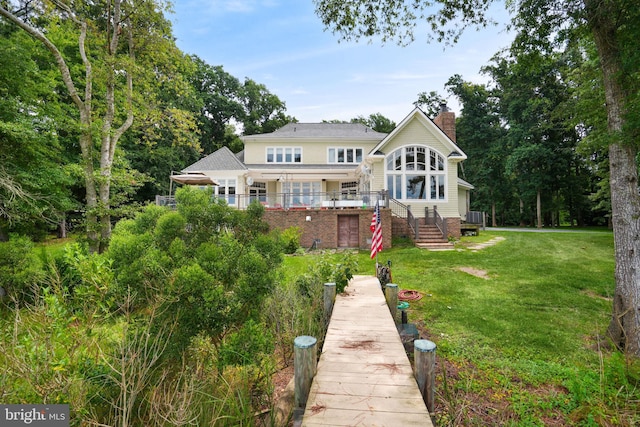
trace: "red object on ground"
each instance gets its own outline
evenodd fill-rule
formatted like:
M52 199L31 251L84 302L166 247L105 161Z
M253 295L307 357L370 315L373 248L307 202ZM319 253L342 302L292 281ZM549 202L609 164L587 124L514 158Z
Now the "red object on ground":
M416 301L421 299L422 297L422 293L421 295L418 291L412 290L401 290L399 291L398 292L398 299L404 301Z

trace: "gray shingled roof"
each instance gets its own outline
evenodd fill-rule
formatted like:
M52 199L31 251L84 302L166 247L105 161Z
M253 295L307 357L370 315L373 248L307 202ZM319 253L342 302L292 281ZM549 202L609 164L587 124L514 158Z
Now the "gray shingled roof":
M244 136L247 138L268 139L297 138L340 138L357 139L382 140L387 134L374 131L370 128L360 123L290 123L273 132L265 134L249 135Z
M275 163L273 164L252 164L246 165L248 169L257 170L269 170L267 169L281 170L285 169L290 170L301 169L299 170L312 169L342 170L351 171L355 169L355 165L351 164L342 165L340 164L313 164Z
M247 168L229 148L225 146L211 154L203 158L182 170L184 172L190 172L210 170L246 170Z

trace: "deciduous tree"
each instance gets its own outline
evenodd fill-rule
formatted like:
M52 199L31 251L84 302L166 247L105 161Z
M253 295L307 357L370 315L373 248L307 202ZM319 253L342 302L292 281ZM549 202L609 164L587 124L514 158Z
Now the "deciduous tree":
M379 113L374 113L365 118L364 116L359 116L355 118L351 119L351 123L361 123L378 132L385 133L390 133L396 127L396 123Z
M462 106L461 115L456 122L456 129L457 141L468 157L464 164L463 177L475 186L474 195L471 201L472 207L476 210L490 212L492 225L498 226L498 217L502 218L499 224L503 225L506 217L511 217L514 202L513 197L514 192L510 181L506 177L505 171L506 151L505 129L501 124L498 108L498 97L484 85L465 82L460 75L454 75L448 81L446 85L449 91L458 98Z
M9 232L21 232L38 238L59 223L65 211L74 207L69 190L71 180L66 169L66 161L60 141L61 130L66 122L54 81L49 77L55 68L48 60L42 60L47 53L39 44L13 25L0 22L0 111L0 240L6 240Z
M44 45L53 57L69 97L76 108L79 125L79 140L85 184L86 220L87 237L92 251L101 251L106 248L111 234L111 210L112 172L118 144L123 134L132 126L134 119L134 79L141 74L142 69L137 67L138 57L157 48L152 41L166 37L163 27L157 25L157 17L165 6L163 2L152 0L115 0L84 2L43 1L0 2L0 16L19 27ZM76 40L75 48L69 43L72 33Z

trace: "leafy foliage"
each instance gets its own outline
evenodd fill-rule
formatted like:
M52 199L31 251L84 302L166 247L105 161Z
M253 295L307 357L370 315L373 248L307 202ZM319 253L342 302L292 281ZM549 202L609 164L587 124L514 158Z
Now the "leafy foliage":
M367 117L361 116L351 119L350 123L361 123L370 128L378 132L385 133L389 133L395 129L396 123L384 116L380 113L374 113L376 114L371 114Z
M345 253L340 255L338 260L331 256L326 254L316 259L313 265L309 267L309 272L301 275L296 279L300 292L304 295L311 296L317 293L312 289L322 289L323 283L336 283L336 293L342 293L348 284L348 282L352 277L358 266L355 255L351 253Z
M300 227L290 227L280 232L280 239L283 243L284 253L289 254L294 254L300 247L300 240L302 235L302 231Z
M174 335L178 348L186 348L191 338L203 332L218 343L225 331L253 316L255 309L273 288L277 270L282 260L282 248L276 237L263 234L267 229L261 219L262 207L257 205L246 211L238 211L227 206L224 201L213 199L210 192L184 187L177 192L178 210L174 211L159 210L156 206L150 206L134 219L123 221L115 228L112 242L107 254L116 272L116 285L113 290L119 299L131 294L133 309L160 303L165 306L161 319L164 323L177 319L177 330Z
M27 303L33 303L39 295L39 289L45 276L42 264L40 260L34 251L33 245L29 239L24 237L15 237L6 242L0 242L0 286L6 294L1 300L11 300L18 304Z
M66 210L71 210L75 206L69 190L72 180L68 173L60 137L67 120L59 104L60 98L56 92L56 86L51 77L53 69L50 61L43 60L44 49L25 34L0 21L0 61L3 65L0 71L0 239L6 240L8 232L18 232L40 238L57 225Z
M256 323L254 320L250 319L237 331L230 334L225 338L220 348L218 362L221 368L232 365L240 366L251 365L255 365L260 366L261 359L270 356L274 350L273 337L263 324Z

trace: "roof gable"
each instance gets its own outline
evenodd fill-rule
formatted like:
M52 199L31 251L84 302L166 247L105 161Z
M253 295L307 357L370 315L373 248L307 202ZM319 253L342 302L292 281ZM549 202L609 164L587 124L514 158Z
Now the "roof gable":
M371 155L383 155L385 145L395 138L408 124L416 121L423 125L427 131L431 132L443 145L449 149L450 157L456 160L465 160L467 157L461 149L428 117L426 115L420 108L417 107L402 120L391 133L390 133L368 153Z
M189 166L182 170L185 172L209 171L212 170L246 170L247 168L229 148L225 146Z

